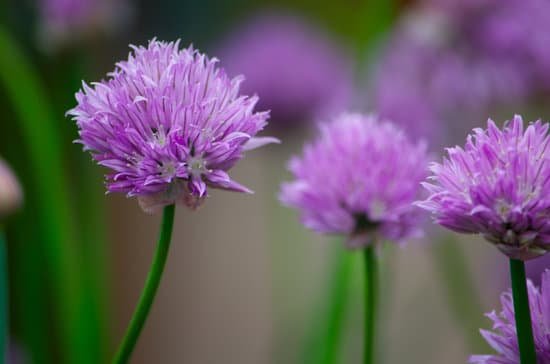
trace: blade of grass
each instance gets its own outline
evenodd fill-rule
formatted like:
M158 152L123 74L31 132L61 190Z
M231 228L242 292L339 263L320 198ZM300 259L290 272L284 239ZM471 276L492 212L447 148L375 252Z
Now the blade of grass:
M65 351L64 356L65 361L73 363L86 363L89 358L85 332L79 328L80 288L80 276L74 215L66 194L69 189L65 177L65 170L63 164L62 141L56 132L56 120L47 101L46 92L42 87L38 77L20 49L4 30L0 28L0 82L13 106L23 136L24 147L28 150L29 160L33 173L34 188L37 192L37 210L39 218L37 222L43 232L42 241L44 245L53 287L56 306L56 319L60 328L61 346Z
M90 162L88 154L81 152L81 144L67 143L64 149L71 170L76 170L80 172L72 178L71 183L72 208L78 213L79 232L81 233L80 254L82 258L81 271L83 279L82 316L81 326L88 336L86 340L90 348L95 350L89 353L88 364L107 362L110 354L109 346L107 294L110 290L108 286L107 273L107 247L104 188L101 174L96 165ZM56 113L62 115L75 104L74 92L81 87L81 80L88 72L90 56L83 53L84 44L78 48L74 48L64 50L53 58L47 69L50 76L47 83L54 85ZM63 131L63 137L67 140L73 140L77 138L77 129L75 123L65 120L60 127Z

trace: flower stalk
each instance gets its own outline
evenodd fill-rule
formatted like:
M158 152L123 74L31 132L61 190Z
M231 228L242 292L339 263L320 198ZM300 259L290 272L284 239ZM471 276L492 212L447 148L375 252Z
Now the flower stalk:
M339 352L342 344L342 338L345 326L346 310L348 308L351 288L353 269L353 264L352 255L346 250L338 246L338 252L335 253L335 260L333 264L333 272L327 299L328 305L323 313L320 317L326 317L326 325L323 332L323 343L319 348L321 352L318 362L322 364L337 364Z
M375 246L373 243L364 248L364 266L365 270L364 305L365 309L364 314L364 364L371 364L375 363L375 342L376 320L377 303L378 277L378 268L377 264Z
M171 240L176 205L172 204L164 207L157 249L143 291L136 309L131 320L125 336L113 361L114 364L119 364L128 363L149 313L161 280L168 254Z
M533 336L528 294L526 282L525 270L525 266L523 261L515 259L510 259L510 267L513 299L516 327L520 356L520 364L536 364L536 354Z

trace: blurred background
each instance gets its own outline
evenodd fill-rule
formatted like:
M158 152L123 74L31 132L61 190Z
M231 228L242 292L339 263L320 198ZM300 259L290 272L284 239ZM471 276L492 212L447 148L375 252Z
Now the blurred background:
M484 126L489 117L500 123L519 112L527 119L548 118L550 82L550 4L547 0L344 0L339 2L304 0L185 0L2 0L0 8L0 155L17 174L24 192L23 207L3 221L8 241L9 291L9 363L108 363L124 332L140 294L153 254L160 216L142 213L134 199L104 193L103 172L76 143L76 127L64 114L75 105L74 95L83 80L90 82L105 78L117 61L127 57L129 44L142 45L154 37L163 40L179 39L217 58L231 75L245 74L244 92L260 96L259 108L271 110L271 122L264 134L277 135L283 142L249 154L230 174L256 191L250 196L214 191L199 212L178 207L172 248L158 296L134 354L132 363L322 363L323 339L333 330L343 332L336 363L357 363L362 355L361 258L344 249L341 238L318 236L302 227L297 213L278 204L279 183L290 178L285 166L291 155L299 153L305 141L315 135L315 124L345 110L377 113L400 124L414 138L427 140L435 160L442 158L444 146L462 144L470 128ZM457 238L427 222L425 239L402 246L385 245L380 252L382 268L379 363L465 363L470 353L489 353L477 330L490 324L482 315L498 305L498 294L509 285L506 261L492 246L475 237ZM550 260L546 257L528 263L529 274L536 281ZM335 326L328 323L334 300L346 309Z

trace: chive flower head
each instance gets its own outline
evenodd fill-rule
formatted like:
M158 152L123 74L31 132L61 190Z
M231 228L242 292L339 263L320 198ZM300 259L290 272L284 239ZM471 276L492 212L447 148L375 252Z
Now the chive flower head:
M123 192L130 196L137 196L146 212L179 201L192 208L198 207L207 195L209 187L241 192L252 191L230 178L227 171L243 157L243 152L278 140L269 137L259 138L255 136L267 125L268 112L256 112L254 109L259 97L240 95L239 88L244 77L229 78L215 59L210 59L193 48L179 49L179 42L162 42L154 39L146 46L132 46L133 51L126 61L119 62L106 80L89 85L85 83L76 95L77 106L68 112L78 126L80 139L78 140L99 164L112 170L106 177L108 192Z
M280 198L283 203L300 211L303 224L307 227L320 233L345 234L348 238L347 245L351 248L360 248L377 240L384 239L399 241L420 234L419 212L412 204L419 197L420 183L427 175L427 162L426 145L422 142L414 143L410 141L403 131L390 122L381 120L375 115L345 114L335 117L332 122L320 125L320 134L316 140L305 146L302 156L293 157L289 163L289 168L295 180L282 184Z
M493 311L485 315L493 322L492 331L488 330L480 330L481 334L486 341L498 354L492 355L474 355L470 357L469 363L474 364L519 364L520 360L519 349L516 330L512 292L509 290L501 295L501 302L502 308L499 313ZM550 331L550 270L546 270L542 275L540 289L533 284L529 279L527 283L529 300L532 323L532 328L537 359L537 364L550 364L550 341L548 336Z
M481 234L485 239L494 244L506 255L515 259L527 260L545 254L550 248L550 167L548 124L539 120L530 124L525 128L521 116L516 115L511 121L507 121L501 129L490 119L486 129L476 128L468 138L464 148L456 147L447 149L447 156L442 163L433 163L431 167L432 175L423 185L430 193L429 198L417 204L432 213L437 223L449 229L462 233Z

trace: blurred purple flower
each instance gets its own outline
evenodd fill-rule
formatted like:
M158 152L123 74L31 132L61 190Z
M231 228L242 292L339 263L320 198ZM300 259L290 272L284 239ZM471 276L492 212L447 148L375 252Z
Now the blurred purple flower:
M288 126L294 124L331 116L344 110L349 104L352 94L352 67L350 59L345 56L345 52L320 31L292 16L273 14L265 14L255 18L228 38L222 46L220 51L226 68L230 74L246 74L246 80L243 84L243 90L248 93L259 93L262 97L258 107L271 110L272 124Z
M0 159L0 219L14 212L22 204L23 196L21 187L16 177L9 167L4 161Z
M516 63L517 67L522 69L528 76L533 88L541 87L546 89L550 89L550 37L550 33L544 30L545 25L550 24L550 2L546 0L509 0L507 1L494 1L494 6L488 11L484 10L484 21L475 26L475 36L476 46L482 49L495 59L505 58Z
M520 361L515 322L512 292L509 290L501 295L501 299L502 311L497 314L494 310L486 315L493 323L493 331L485 330L479 330L487 342L498 354L494 355L475 355L470 357L469 363L476 364L519 364ZM533 333L538 364L550 364L550 342L547 335L550 331L550 271L546 270L542 275L541 280L540 290L529 280L527 284L528 290Z
M94 12L94 5L95 1L87 0L40 0L42 15L50 25L60 28L68 28L77 27L86 23L89 22Z
M82 144L100 165L110 168L114 172L106 176L108 192L123 192L131 196L138 196L144 210L149 210L179 201L190 207L197 207L207 195L207 186L241 192L251 191L231 179L226 172L242 157L243 151L277 141L273 138L257 138L253 137L267 125L268 112L253 112L258 98L243 96L238 92L242 77L230 79L221 68L217 67L217 59L210 59L192 48L179 50L179 41L169 43L152 40L147 47L134 47L127 61L119 62L107 81L93 83L91 87L84 83L83 89L76 94L78 105L68 112L77 123Z
M424 7L404 17L390 39L379 62L380 66L375 70L373 95L375 102L374 107L384 116L391 118L416 135L425 136L437 145L445 136L447 129L456 127L449 122L459 112L463 121L465 115L477 117L496 106L523 102L540 90L540 80L550 79L550 50L546 45L550 40L550 36L541 30L541 25L550 22L550 2L539 0L512 0L503 2L494 0L476 1L435 0L426 2Z
M43 45L55 47L69 43L89 33L100 30L110 30L118 27L122 24L126 23L130 12L129 6L126 0L39 0L39 8L41 15L40 41Z
M524 130L522 117L516 115L513 120L507 122L501 131L490 119L486 130L476 128L473 135L469 135L464 149L457 147L447 149L448 157L440 164L435 162L431 168L433 175L430 183L422 184L430 193L430 197L417 205L433 213L437 223L449 229L462 233L478 233L495 245L505 254L514 259L528 260L544 254L550 249L550 222L547 217L550 212L550 153L547 149L550 138L548 134L548 124L537 121L531 124Z
M438 60L438 54L431 49L424 47L420 44L406 39L393 40L392 46L388 47L388 52L380 63L375 80L374 101L376 108L382 117L393 120L415 138L426 138L433 142L442 132L439 127L438 116L431 97L426 95L426 83L433 70L433 66Z
M541 278L542 274L546 269L550 269L550 254L548 254L543 256L533 259L527 262L525 266L526 272L526 276L533 281L534 284L538 286L541 282Z
M289 168L296 180L282 184L280 198L283 204L299 209L305 226L318 232L344 234L350 238L347 243L350 248L362 247L379 238L400 241L410 237L419 235L419 213L411 203L419 197L420 182L427 175L427 162L426 147L424 143L412 144L402 130L389 122L381 120L375 116L366 116L358 114L342 114L330 123L321 125L319 138L305 147L302 156L292 158L289 163Z
M14 341L10 339L8 343L5 361L8 364L26 364L31 363L29 356L27 351L23 349L24 348Z

